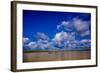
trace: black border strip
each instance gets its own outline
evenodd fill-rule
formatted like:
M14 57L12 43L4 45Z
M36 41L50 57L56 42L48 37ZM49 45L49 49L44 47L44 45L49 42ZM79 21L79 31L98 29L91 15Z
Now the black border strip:
M17 56L16 51L16 46L17 44L15 43L17 42L16 38L17 40L16 35L17 35L16 28L17 30L16 23L17 25L16 16L16 10L17 12L16 8L16 4L17 3L13 2L11 4L11 71L18 71L16 70L17 66L16 68L17 64L16 66L17 57L16 59Z

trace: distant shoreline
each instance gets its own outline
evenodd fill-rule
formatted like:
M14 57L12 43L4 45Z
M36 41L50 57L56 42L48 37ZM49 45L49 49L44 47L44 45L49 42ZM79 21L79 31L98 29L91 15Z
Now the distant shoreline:
M54 51L50 50L34 50L26 51L22 51L25 53L38 52L62 52L67 51L65 52L70 51L91 51L91 49L87 49L85 50L52 50Z
M37 62L50 61L57 61L70 60L80 60L91 59L91 51L90 50L86 50L78 51L80 50L76 51L76 50L71 51L73 50L70 50L66 51L35 51L31 52L33 51L24 52L23 55L23 62Z

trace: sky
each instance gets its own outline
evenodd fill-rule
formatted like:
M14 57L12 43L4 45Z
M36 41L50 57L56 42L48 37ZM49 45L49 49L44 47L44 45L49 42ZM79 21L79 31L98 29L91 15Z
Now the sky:
M86 43L89 43L88 47L89 46L90 48L91 32L91 14L89 13L81 13L77 12L79 13L73 12L64 12L48 11L43 11L27 10L23 10L23 44L24 42L23 46L27 47L29 49L36 50L38 46L38 48L41 48L41 47L39 46L44 45L45 47L42 46L42 48L43 49L48 48L48 46L52 46L54 49L56 45L58 50L59 49L65 46L67 46L62 44L69 44L71 45L70 46L74 46L71 44L73 40L74 44L75 42L79 42L79 41L81 42L77 45L81 44L81 46ZM69 41L70 43L67 42ZM39 44L37 45L35 44ZM69 45L67 45L68 47ZM85 46L86 48L86 45Z

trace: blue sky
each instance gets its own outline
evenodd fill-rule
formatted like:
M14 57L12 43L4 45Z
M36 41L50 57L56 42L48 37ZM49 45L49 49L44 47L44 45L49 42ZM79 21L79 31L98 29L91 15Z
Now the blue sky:
M23 38L28 38L32 43L33 41L36 42L34 37L35 37L38 32L39 32L40 35L44 37L48 37L50 42L52 40L59 34L60 36L60 32L62 34L68 35L72 35L74 33L75 38L74 40L82 41L83 40L91 40L91 27L90 29L91 25L90 21L91 19L91 14L89 13L83 13L67 12L62 12L46 11L41 11L27 10L23 10Z
M26 37L30 37L32 40L33 36L34 35L38 32L43 32L49 36L49 37L53 38L55 33L59 31L56 29L57 24L58 25L62 23L61 22L66 20L67 21L68 21L75 17L78 17L84 20L90 20L90 14L84 13L79 13L65 12L57 12L43 11L38 11L24 10L23 13L23 36Z

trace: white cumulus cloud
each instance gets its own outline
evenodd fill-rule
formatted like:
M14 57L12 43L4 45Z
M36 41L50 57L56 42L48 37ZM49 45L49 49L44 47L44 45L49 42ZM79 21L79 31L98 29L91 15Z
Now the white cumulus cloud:
M83 36L89 36L90 34L90 21L86 21L78 18L73 18L72 20L68 21L62 21L60 25L57 25L57 29L62 31L71 32L76 31L74 30L75 28L77 33L78 32L81 36L85 37Z
M57 32L54 38L53 37L53 41L57 41L70 40L74 40L75 38L75 32L69 33L62 31L58 33Z
M39 46L35 43L37 42L30 42L27 46L31 49L35 49Z
M87 39L84 39L79 42L83 43L91 43L91 40Z
M84 31L89 30L89 21L84 21L80 19L76 18L73 18L73 24L77 31L81 32Z
M85 36L90 36L91 34L90 30L89 30L82 32L80 35L84 37Z
M49 40L49 38L46 34L39 32L37 32L36 36L37 40L41 40L39 39L44 40Z
M23 43L29 43L30 39L28 38L23 38L22 41L23 39Z
M71 41L75 41L75 36L73 31L73 33L69 33L62 31L58 33L57 32L55 36L52 40L52 41L54 44L55 45L58 47L61 47L59 48L63 47L63 48L69 45L70 47L71 44L70 43Z
M62 21L60 25L57 25L57 29L59 30L72 31L73 30L73 26L71 21Z
M67 32L62 31L58 33L57 32L53 40L54 41L60 41L65 40L69 37L68 36Z
M73 18L73 24L75 28L77 31L78 33L79 31L79 33L82 37L86 36L90 36L91 33L90 30L91 32L90 27L90 22L89 21L85 21L77 18Z
M35 35L36 39L35 41L31 41L31 43L29 38L23 38L23 43L25 43L24 46L25 44L24 48L25 46L26 48L25 47L26 51L28 46L29 51L30 50L68 50L66 49L71 50L75 49L74 50L78 49L80 50L83 46L83 50L86 46L86 48L91 46L91 40L85 39L80 40L76 40L76 34L78 34L82 37L86 36L90 36L91 34L90 26L90 22L89 21L85 21L78 18L73 18L72 20L68 21L62 21L60 25L57 25L57 29L60 30L60 31L55 34L54 37L55 38L50 39L46 34L41 32L37 32L36 37Z

